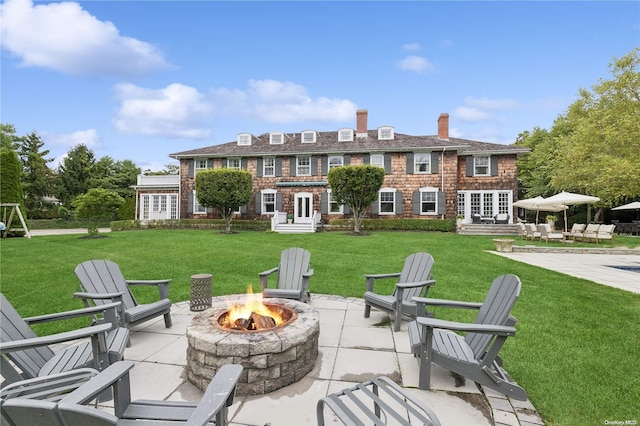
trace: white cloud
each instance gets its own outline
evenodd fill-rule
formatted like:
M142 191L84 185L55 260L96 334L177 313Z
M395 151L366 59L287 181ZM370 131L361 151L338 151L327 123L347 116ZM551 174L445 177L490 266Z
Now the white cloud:
M416 72L421 73L425 71L429 71L434 69L434 66L424 58L417 56L407 56L402 60L398 63L398 67L403 70Z
M199 139L209 137L211 132L206 126L212 111L211 105L197 89L184 85L175 83L161 89L149 89L130 84L119 84L114 87L121 102L117 115L113 121L116 128L121 132L173 138L190 138Z
M251 79L246 90L224 88L212 89L211 94L217 107L216 112L222 114L238 114L262 121L271 122L288 123L311 120L315 121L328 122L344 121L352 119L357 108L355 104L349 100L323 97L312 98L304 86L290 82L284 82L273 80L255 80Z
M493 114L497 111L511 110L518 107L519 103L514 100L506 98L500 99L494 99L486 97L465 97L463 104L455 109L454 112L456 119L463 121L471 122L504 121L504 119Z
M45 132L43 136L47 143L50 143L57 146L62 146L67 148L71 148L76 146L82 144L93 150L94 149L100 147L102 144L102 138L96 129L90 128L92 129L80 130L66 134L49 134Z
M416 51L421 49L421 48L420 44L416 43L406 43L408 44L404 44L402 47L403 50L412 51Z
M471 122L492 120L491 114L476 108L464 106L460 106L454 110L454 114L456 118L462 121L467 121Z
M472 97L468 97L464 99L464 104L473 107L484 109L496 110L501 109L510 109L518 106L518 102L514 100L506 98L502 99L493 99L485 97L479 98Z
M2 47L21 60L23 66L33 66L53 69L64 73L83 75L107 75L126 76L143 75L168 65L160 51L150 44L131 37L121 35L113 23L101 21L84 10L77 2L64 2L34 5L31 0L7 0L1 5L2 23L0 35Z

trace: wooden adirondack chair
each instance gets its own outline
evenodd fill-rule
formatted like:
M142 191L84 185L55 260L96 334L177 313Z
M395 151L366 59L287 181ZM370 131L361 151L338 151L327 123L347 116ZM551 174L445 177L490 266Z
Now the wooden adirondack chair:
M138 423L159 425L166 424L204 425L211 424L222 426L228 425L228 407L233 404L236 386L244 367L240 365L229 364L221 367L210 383L199 404L171 401L153 401L145 400L131 401L129 370L134 366L134 362L124 361L113 365L56 403L16 398L7 401L4 406L8 417L12 419L23 418L32 422L22 424L49 426L60 424L71 425L114 425L123 423L130 424ZM98 408L90 407L86 405L106 390L112 388L115 396L113 414ZM46 422L40 422L33 412L39 410L46 418Z
M368 319L372 307L390 314L394 320L394 331L399 331L401 327L401 322L403 315L412 318L416 316L416 304L412 298L419 296L426 297L429 289L436 281L432 279L431 272L434 263L434 259L429 253L413 253L407 257L402 271L397 273L379 274L366 274L366 290L364 294L365 306L364 317ZM383 295L374 292L375 279L385 279L387 278L398 278L394 291L392 295Z
M23 319L4 296L0 294L1 315L0 328L0 364L6 384L85 367L91 367L100 370L115 362L123 359L124 350L129 339L129 330L116 326L116 311L119 307L119 303L111 303L100 306ZM96 315L103 317L103 323L80 329L42 337L38 337L28 324ZM77 340L90 337L90 342L80 343L54 352L49 345Z
M263 296L268 298L273 297L294 299L306 302L310 301L309 280L314 271L309 268L310 260L310 252L301 248L294 247L282 251L281 258L279 266L260 273L260 280L263 290ZM268 288L268 276L278 271L277 285L276 288Z
M509 378L502 366L502 361L498 355L508 336L514 336L516 331L514 326L517 320L509 315L520 293L521 283L517 276L509 274L497 277L493 282L483 303L474 303L422 298L415 298L420 313L427 306L478 309L478 313L473 324L455 322L419 316L409 327L409 336L413 353L418 359L420 366L419 389L430 389L431 363L435 363L463 377L469 378L477 383L519 400L527 400L526 392ZM467 332L466 337L453 332Z
M91 306L91 302L97 305L103 304L113 301L118 301L122 303L119 318L121 323L124 327L129 328L160 316L164 316L165 327L169 329L172 325L170 310L171 302L168 297L170 279L156 280L126 280L117 264L108 260L90 260L82 263L75 268L75 273L81 283L80 292L74 293L74 296L83 300L86 306ZM160 301L144 304L139 304L130 290L131 285L157 286L160 296Z

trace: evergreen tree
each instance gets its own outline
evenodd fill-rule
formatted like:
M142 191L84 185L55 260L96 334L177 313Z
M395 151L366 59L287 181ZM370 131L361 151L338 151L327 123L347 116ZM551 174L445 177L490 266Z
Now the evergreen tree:
M70 150L58 168L60 183L57 196L59 200L65 205L70 205L76 197L87 192L90 188L90 180L92 176L92 171L95 161L95 157L93 151L83 144L80 144Z
M21 139L18 148L18 154L22 163L22 172L21 179L23 191L25 199L25 206L32 218L39 217L42 211L49 207L44 201L44 197L53 194L53 172L46 164L54 160L45 158L49 155L50 150L43 150L44 143L34 131L32 133Z

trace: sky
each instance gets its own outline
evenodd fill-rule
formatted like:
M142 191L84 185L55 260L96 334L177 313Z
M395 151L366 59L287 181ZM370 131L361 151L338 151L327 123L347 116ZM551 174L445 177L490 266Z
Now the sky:
M13 125L20 137L35 131L44 142L54 168L69 150L82 142L100 158L107 155L116 160L131 160L142 169L158 170L177 162L168 156L173 153L235 141L238 133L299 132L305 130L330 131L355 126L356 109L368 109L368 129L391 125L398 134L437 135L437 116L450 113L450 136L510 145L520 133L537 127L550 129L555 119L577 99L580 88L589 90L602 79L611 79L610 63L640 46L640 1L535 2L513 1L318 1L63 1L4 0L0 4L0 122Z

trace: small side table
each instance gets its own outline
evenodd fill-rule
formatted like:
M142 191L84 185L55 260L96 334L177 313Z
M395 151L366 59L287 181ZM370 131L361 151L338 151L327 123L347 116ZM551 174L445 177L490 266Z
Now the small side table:
M212 274L196 274L191 276L190 287L190 311L201 311L212 307Z

